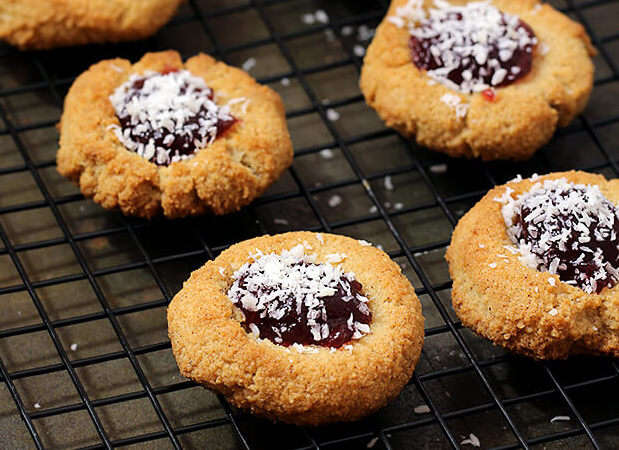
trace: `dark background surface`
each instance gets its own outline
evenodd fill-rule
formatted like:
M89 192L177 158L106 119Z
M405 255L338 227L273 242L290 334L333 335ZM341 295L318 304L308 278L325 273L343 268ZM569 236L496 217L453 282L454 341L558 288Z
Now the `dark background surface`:
M619 444L619 365L611 358L579 358L543 363L513 356L462 328L450 305L450 283L443 255L455 223L487 190L516 176L579 168L617 177L619 154L619 36L617 28L619 0L556 0L551 3L586 25L597 47L596 84L587 110L525 164L453 160L417 147L387 129L364 103L357 86L362 50L370 43L367 34L381 19L388 2L379 0L329 2L313 0L190 0L158 35L144 42L24 53L0 45L0 448L114 446L155 449L179 446L186 448L451 448L474 433L483 448L618 448ZM382 246L403 268L419 295L426 319L426 343L414 377L394 402L361 422L313 429L274 424L230 408L222 398L185 380L178 373L167 338L165 307L190 273L231 244L257 235L301 229L319 230L355 236ZM136 61L145 51L175 48L186 57L203 50L235 66L256 58L250 73L282 94L296 154L293 166L261 199L235 215L171 221L128 219L98 207L56 172L54 160L63 98L74 77L101 59L119 56ZM327 12L330 23L305 23L319 8ZM554 416L570 416L570 420L551 423ZM421 405L428 405L430 413L413 412ZM390 176L394 189L386 189L385 176Z

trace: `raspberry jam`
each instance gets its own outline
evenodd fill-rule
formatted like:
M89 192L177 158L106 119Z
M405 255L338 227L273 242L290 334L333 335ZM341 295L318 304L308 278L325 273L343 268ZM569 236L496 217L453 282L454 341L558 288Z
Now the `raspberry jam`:
M190 157L220 136L237 122L227 106L221 107L215 103L213 91L206 84L203 79L192 75L187 70L166 70L160 73L151 72L145 75L134 75L114 92L110 99L115 109L120 125L113 128L117 136L127 149L137 152L141 156L158 165L166 165Z
M534 32L527 24L515 16L503 13L486 3L476 2L461 6L456 6L445 3L438 3L436 9L430 9L427 17L416 26L410 29L411 36L409 45L412 53L412 60L416 67L427 72L433 79L463 93L480 92L492 87L502 87L510 84L526 75L531 70L533 50L537 42Z
M369 333L372 316L360 284L351 273L343 273L339 267L326 263L317 264L305 256L298 257L303 248L298 246L279 255L275 254L263 255L251 263L247 263L234 274L234 282L228 293L229 298L243 313L245 319L242 324L246 331L285 347L297 344L338 348Z
M523 255L536 269L559 275L561 281L574 285L589 293L599 293L605 288L613 288L619 279L619 210L599 190L597 186L576 185L561 179L547 182L518 198L511 209L511 225L509 230L513 240L518 244Z

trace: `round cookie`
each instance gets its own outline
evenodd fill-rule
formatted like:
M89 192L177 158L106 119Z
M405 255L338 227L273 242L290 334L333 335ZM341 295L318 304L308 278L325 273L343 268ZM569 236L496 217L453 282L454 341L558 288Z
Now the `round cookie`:
M529 157L550 139L557 127L566 125L585 107L593 85L593 64L590 57L596 53L583 27L546 4L533 0L493 0L490 4L501 12L520 18L533 30L537 43L529 55L531 66L527 74L505 86L500 83L484 92L470 91L430 77L428 71L418 69L412 58L412 42L407 25L419 23L434 2L420 0L393 0L385 18L378 28L364 59L360 84L366 101L388 125L407 137L414 136L420 145L458 157L479 157L484 160L507 159L521 160ZM454 0L453 4L462 5L468 3Z
M139 40L152 35L173 16L182 0L12 0L0 2L0 38L22 49L47 49L56 47L97 43Z
M573 354L587 354L619 356L619 292L616 284L616 261L611 261L613 268L606 266L603 284L590 284L591 278L579 274L579 268L589 269L579 261L584 253L583 247L594 240L560 232L538 232L537 223L547 226L545 217L541 222L521 222L519 218L530 217L531 210L542 216L564 221L555 211L585 212L588 207L563 205L559 208L541 201L548 192L553 192L555 205L570 198L569 192L549 188L556 185L577 185L592 186L591 197L599 196L613 212L609 214L615 228L619 227L617 208L619 201L619 180L608 181L602 176L583 172L571 171L522 180L518 179L492 189L458 222L446 255L453 283L452 298L454 309L464 325L495 343L514 352L540 359L565 358ZM602 234L591 232L591 236L605 236L603 245L617 257L617 233L607 231ZM568 261L558 260L547 268L542 268L536 254L558 256L569 254L573 250L572 256L568 256ZM583 230L589 235L589 227L561 225L560 230ZM533 226L532 241L523 240L523 230L531 230ZM537 203L537 211L529 205ZM554 240L558 244L545 245ZM513 209L518 203L520 209ZM545 254L539 248L546 248ZM597 271L589 273L597 276Z
M160 214L173 218L206 213L224 214L238 210L260 195L292 162L292 147L286 125L285 112L280 97L271 89L258 83L242 70L229 66L203 54L188 59L184 64L176 51L147 54L135 65L121 58L99 62L78 77L67 94L60 124L60 145L57 155L58 171L79 185L83 193L107 209L119 209L126 215L150 218ZM120 122L116 105L125 94L129 106L133 87L155 89L140 77L146 73L163 83L176 74L194 84L188 103L204 100L207 109L212 108L219 117L229 118L225 131L218 129L223 122L217 122L217 134L196 145L194 153L167 165L159 165L146 158L149 149L140 148L130 152L123 142L128 143L124 121ZM162 98L156 90L152 95L149 90L141 106L160 112L157 101L160 97L167 107L165 118L179 112L174 103L176 96ZM145 111L138 109L136 118ZM144 150L144 157L136 152Z
M397 265L383 252L365 242L342 236L305 232L294 232L248 240L231 247L193 273L170 304L168 311L169 334L173 351L182 374L209 388L222 393L234 405L271 419L303 425L314 425L358 419L383 406L397 395L410 378L420 355L424 331L420 304L412 287ZM244 314L232 301L235 296L235 279L243 281L247 262L257 264L264 255L273 258L300 251L306 259L330 268L341 265L341 270L361 284L371 315L369 327L338 348L321 345L281 345L267 338L261 339L243 326Z

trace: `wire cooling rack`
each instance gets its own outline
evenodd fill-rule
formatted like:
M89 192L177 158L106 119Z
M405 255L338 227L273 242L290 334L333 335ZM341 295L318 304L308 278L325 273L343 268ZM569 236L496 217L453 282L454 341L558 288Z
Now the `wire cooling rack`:
M618 173L619 135L619 36L616 25L619 0L557 0L553 5L585 24L597 48L595 88L588 109L526 163L458 161L419 148L386 128L364 104L357 85L364 49L388 5L386 0L333 2L304 0L188 0L171 23L150 40L136 43L21 53L9 47L0 47L0 354L0 448L108 447L177 448L474 448L619 448L619 365L611 358L576 358L555 362L537 362L507 354L463 328L450 307L450 283L443 257L452 230L459 217L491 187L521 175L579 168L615 177ZM274 424L230 407L222 397L179 377L166 335L165 307L189 273L235 242L261 234L306 229L346 234L380 244L403 268L421 300L426 318L426 344L414 377L394 402L361 422L312 429ZM136 60L146 51L175 48L187 56L203 51L243 68L282 94L295 147L295 163L266 194L238 214L173 221L128 219L97 206L55 172L56 129L65 93L76 76L97 60L118 56Z

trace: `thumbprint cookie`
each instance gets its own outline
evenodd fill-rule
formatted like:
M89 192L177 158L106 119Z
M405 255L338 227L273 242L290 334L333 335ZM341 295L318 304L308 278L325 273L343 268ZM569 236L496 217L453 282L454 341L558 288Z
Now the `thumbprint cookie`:
M497 344L518 353L540 359L565 358L572 354L587 354L619 356L619 292L616 287L619 277L619 180L608 181L599 175L573 171L523 179L519 178L493 189L458 222L446 255L453 283L452 298L454 308L464 325Z
M418 144L455 156L487 160L504 159L525 160L549 140L558 126L565 126L584 109L592 88L594 67L590 58L596 53L583 27L551 7L536 0L500 0L471 2L435 0L393 0L365 56L360 85L366 101L388 125L407 137L415 136Z
M0 4L0 38L22 49L47 49L56 47L97 43L127 41L143 39L155 33L173 16L182 0L3 0Z
M169 335L176 360L183 375L223 395L234 405L270 419L303 425L313 425L356 420L383 406L397 395L410 378L420 355L424 332L421 307L412 287L397 265L385 253L366 242L336 235L305 232L296 232L256 238L236 244L194 272L171 302L168 311Z
M96 64L77 78L67 94L60 124L60 145L57 155L58 172L77 183L84 194L108 209L118 208L126 215L149 218L161 214L169 218L175 218L206 213L225 214L238 210L260 195L292 162L292 147L286 124L284 108L279 95L267 87L259 84L242 70L225 65L204 54L193 57L183 63L177 52L147 53L136 65L122 59L107 60Z

